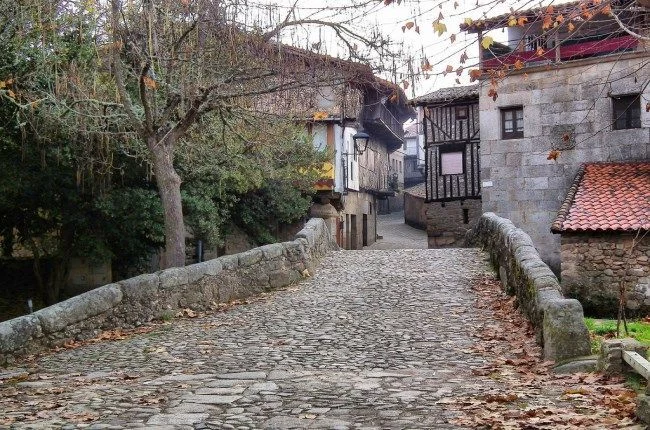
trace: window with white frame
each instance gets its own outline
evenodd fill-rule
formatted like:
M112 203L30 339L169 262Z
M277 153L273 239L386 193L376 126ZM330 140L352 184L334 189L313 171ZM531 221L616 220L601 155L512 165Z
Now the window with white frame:
M457 175L464 174L465 170L465 144L448 144L439 146L439 175Z
M512 139L524 137L524 124L523 107L519 106L519 107L501 108L502 134L502 139Z

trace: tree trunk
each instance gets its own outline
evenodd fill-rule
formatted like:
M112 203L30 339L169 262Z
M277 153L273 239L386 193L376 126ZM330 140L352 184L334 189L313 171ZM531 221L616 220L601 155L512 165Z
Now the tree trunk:
M185 266L185 227L183 218L181 194L180 188L181 180L173 165L173 141L158 142L156 138L147 138L147 145L152 153L154 172L163 208L165 235L165 252L163 258L163 268Z

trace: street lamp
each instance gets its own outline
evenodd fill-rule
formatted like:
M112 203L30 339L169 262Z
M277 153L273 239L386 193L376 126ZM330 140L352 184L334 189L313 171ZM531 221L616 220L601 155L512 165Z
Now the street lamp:
M356 133L352 136L354 144L354 150L360 157L367 149L370 137L363 129Z

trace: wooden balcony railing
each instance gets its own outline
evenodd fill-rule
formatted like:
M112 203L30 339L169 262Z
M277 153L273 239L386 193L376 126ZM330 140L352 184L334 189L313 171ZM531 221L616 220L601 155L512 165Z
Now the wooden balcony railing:
M638 39L630 35L626 35L607 39L570 44L561 44L555 48L547 50L541 55L536 51L517 51L496 57L490 58L485 57L490 51L483 51L484 58L481 64L483 70L494 69L498 69L504 65L514 65L518 60L526 65L532 65L539 62L565 62L587 57L600 56L622 51L635 49L639 43Z

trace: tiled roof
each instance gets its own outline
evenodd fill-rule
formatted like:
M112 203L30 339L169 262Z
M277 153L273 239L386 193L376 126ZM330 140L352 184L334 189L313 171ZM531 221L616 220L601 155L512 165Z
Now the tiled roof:
M406 138L413 137L417 137L418 128L418 124L417 122L413 122L404 127L405 135Z
M479 95L479 91L478 84L472 84L474 85L442 88L433 92L412 99L409 103L413 105L425 105L429 103L435 103L455 101L455 100L478 99Z
M588 163L581 167L551 228L553 233L570 232L625 231L650 230L650 162L631 162L629 163Z
M412 195L416 197L426 198L426 190L425 185L426 184L422 183L421 184L415 185L411 187L404 189L404 193Z

